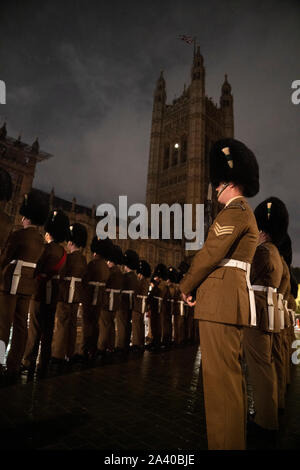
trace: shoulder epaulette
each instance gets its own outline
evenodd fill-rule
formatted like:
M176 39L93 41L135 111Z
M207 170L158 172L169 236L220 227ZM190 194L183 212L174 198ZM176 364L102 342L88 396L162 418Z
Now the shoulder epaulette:
M230 204L224 208L226 209L235 208L239 208L243 210L246 210L245 206L241 203L232 203L234 204Z

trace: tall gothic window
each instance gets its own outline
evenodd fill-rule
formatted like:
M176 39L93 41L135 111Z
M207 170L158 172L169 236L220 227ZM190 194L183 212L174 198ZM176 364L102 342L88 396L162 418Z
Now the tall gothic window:
M170 147L169 144L166 144L164 152L163 169L167 169L169 166Z
M173 146L175 147L173 147L172 156L172 166L176 166L178 163L178 147Z
M183 137L181 140L181 162L183 163L187 161L187 141L186 137Z

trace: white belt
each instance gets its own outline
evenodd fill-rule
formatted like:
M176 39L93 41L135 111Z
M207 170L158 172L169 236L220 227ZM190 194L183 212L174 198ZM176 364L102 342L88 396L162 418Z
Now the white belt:
M287 318L289 318L288 311L288 301L287 300L283 300L283 302L284 308L287 314Z
M54 275L56 276L52 276L52 278L46 282L46 303L48 306L51 302L52 294L52 280L55 279L60 279L60 276L58 275Z
M278 296L278 308L280 315L280 329L284 329L284 315L283 298L283 294L279 293Z
M73 301L75 290L75 283L77 282L81 282L82 280L81 278L73 277L64 277L63 279L70 282L69 290L68 303L72 303Z
M129 296L129 309L132 310L133 306L133 294L135 293L134 290L122 290L122 293L128 294Z
M102 282L95 281L91 281L87 284L94 286L94 291L92 303L93 306L97 304L98 296L99 292L99 288L101 287L105 287L106 284Z
M267 294L268 312L269 326L269 330L274 330L274 307L273 294L277 292L277 289L269 286L253 285L252 286L253 290L255 291L266 292Z
M106 292L109 292L109 311L111 311L113 310L114 296L115 293L119 293L121 292L120 289L106 289Z
M250 278L250 274L251 264L246 262L238 261L240 260L228 259L224 259L220 262L219 266L234 267L244 270L246 273L246 279L249 296L250 307L251 323L250 321L251 326L256 326L256 308L254 292L251 285Z
M161 311L161 305L163 298L161 297L154 296L154 298L158 300L158 313L162 312Z
M184 316L184 308L185 302L182 300L178 301L177 302L179 303L180 307L180 316Z
M171 302L171 315L173 315L174 307L174 299L167 299L167 302Z
M146 301L148 296L146 295L137 295L137 298L141 298L142 300L142 312L144 315L146 306Z
M36 267L36 263L28 262L22 261L24 260L13 260L9 263L12 264L16 264L16 266L14 270L12 279L11 286L10 294L14 295L16 294L19 283L21 276L21 271L23 266L26 267L34 268Z

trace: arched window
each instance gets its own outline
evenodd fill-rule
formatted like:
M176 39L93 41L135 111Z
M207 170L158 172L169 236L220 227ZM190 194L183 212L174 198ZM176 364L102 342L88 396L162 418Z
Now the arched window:
M166 144L165 147L164 152L163 169L165 169L169 168L169 162L170 152L170 148L169 144Z

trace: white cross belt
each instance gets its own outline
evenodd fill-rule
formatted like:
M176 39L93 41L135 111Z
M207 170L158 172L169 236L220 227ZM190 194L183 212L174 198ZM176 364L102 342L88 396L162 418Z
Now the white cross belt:
M114 300L114 295L115 293L119 293L122 291L119 289L106 289L106 292L109 292L109 311L111 311L113 310Z
M89 281L88 284L94 286L94 290L92 303L93 307L95 305L97 305L97 303L99 292L99 288L101 287L105 287L106 284L103 282L93 281Z
M69 292L68 299L68 303L72 303L73 301L75 290L75 283L77 282L81 282L82 280L81 278L73 277L64 277L63 279L67 281L70 281Z
M19 283L21 276L21 271L23 266L25 267L36 268L36 263L28 262L21 260L13 260L9 263L12 264L16 264L13 274L11 285L10 294L15 295L17 291Z
M161 305L163 298L161 297L153 296L155 297L153 298L158 300L158 313L162 312L161 311Z
M284 313L283 298L283 294L279 293L278 294L278 308L280 316L280 329L284 330Z
M244 270L246 273L246 279L249 296L250 308L250 316L251 320L250 322L251 326L256 326L256 308L254 292L251 285L250 278L250 274L251 264L249 263L238 260L230 259L224 259L220 262L219 266L222 267L222 266L229 267L235 267Z
M146 295L137 295L137 298L141 298L142 300L142 312L144 315L145 311L146 305L146 300L148 296Z
M133 294L135 293L134 290L122 290L122 295L123 293L129 295L129 309L132 310L133 306Z
M182 300L178 301L177 302L179 303L180 307L180 316L184 316L184 310L185 302Z
M268 313L269 326L269 330L274 330L274 307L273 294L277 292L277 289L270 286L252 285L253 290L259 292L263 292L267 293Z

